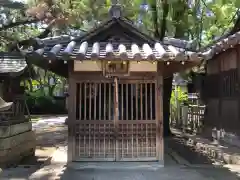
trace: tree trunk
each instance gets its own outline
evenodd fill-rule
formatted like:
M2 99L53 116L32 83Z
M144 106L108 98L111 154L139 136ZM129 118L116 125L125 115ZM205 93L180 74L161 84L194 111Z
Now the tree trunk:
M172 89L172 85L173 75L172 76L164 79L163 82L163 121L164 133L164 137L172 136L173 135L170 129L170 102ZM187 9L186 2L181 0L178 0L176 3L175 10L174 8L173 20L175 23L175 38L180 38L184 37L184 34L187 30L186 22L184 18L186 18L186 13Z
M154 37L162 41L165 36L167 29L167 18L169 11L169 5L167 1L165 0L161 2L162 4L163 12L163 16L162 16L160 32L159 33L158 16L157 5L157 1L151 1L151 6L153 19L154 31ZM171 135L169 120L170 114L170 101L172 85L172 77L168 78L163 80L163 121L164 137Z
M163 119L164 137L167 137L172 135L170 128L170 103L172 88L172 84L173 76L166 78L163 80Z

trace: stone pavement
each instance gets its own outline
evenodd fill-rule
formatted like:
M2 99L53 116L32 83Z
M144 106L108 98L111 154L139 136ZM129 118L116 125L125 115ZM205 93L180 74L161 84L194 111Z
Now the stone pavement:
M51 161L48 165L44 164L40 168L36 166L31 166L27 168L19 167L7 169L0 173L0 180L121 180L187 180L232 180L239 179L238 174L240 171L240 167L231 165L225 166L226 168L212 166L208 164L202 165L194 164L194 165L180 156L172 149L168 145L167 140L165 143L165 163L165 168L162 167L148 166L148 168L139 168L137 164L132 164L131 168L123 168L123 164L120 168L116 168L117 166L109 168L105 168L103 163L101 168L94 167L89 165L88 168L76 168L74 169L66 166L67 156L67 149L66 145L67 129L64 123L65 118L53 118L40 121L34 125L38 139L39 149L49 148L54 145L55 151L54 149L51 155ZM140 166L143 167L147 164L139 162ZM231 169L232 173L227 169ZM194 159L194 156L189 157Z
M36 122L33 122L33 130L35 131L37 139L37 144L35 154L39 159L43 159L45 162L45 164L50 162L51 160L52 155L56 150L59 146L61 146L66 145L67 141L67 127L64 123L67 116L56 116L54 117L44 117L40 120Z
M70 169L66 170L63 166L62 168L62 172L57 174L56 173L54 178L53 176L50 178L45 175L46 179L47 180L47 178L51 179L55 179L68 180L68 179L75 180L184 180L188 179L193 180L209 180L212 178L206 178L195 171L189 171L188 169L175 167L165 168L161 168L158 170L110 170L112 171L106 170L98 170L94 169L84 170L76 170ZM39 172L38 177L36 174L32 176L33 180L38 178L44 180L43 175L42 177ZM55 171L56 167L57 166L52 166L52 170L54 169ZM41 172L44 174L44 171Z
M79 167L70 167L66 165L67 155L67 148L64 146L60 146L53 154L52 161L50 165L45 166L39 169L33 167L27 169L21 168L17 168L5 170L1 173L0 178L2 180L71 180L129 180L187 180L185 179L194 180L235 180L240 178L236 176L236 173L231 173L226 169L221 167L215 168L210 165L197 166L193 166L186 161L181 157L178 156L174 151L170 150L165 155L165 167L160 167L152 166L151 167L152 163L144 163L139 162L137 166L136 162L129 165L129 163L121 163L120 168L115 168L119 166L119 163L113 163L109 162L109 166L107 162L100 164L101 168L97 167L98 166L93 167L90 163L85 163L85 168ZM235 170L239 173L239 167L235 166ZM129 168L122 168L125 166L129 166ZM141 168L138 168L140 164ZM147 164L149 165L147 168Z
M234 180L239 179L235 176L231 175L221 168L200 167L198 168L190 167L186 167L179 165L173 165L167 166L167 164L164 168L154 169L145 169L147 170L139 169L134 169L132 168L128 170L117 169L113 170L101 169L83 169L75 170L77 169L66 168L66 164L62 162L63 163L53 163L38 170L34 169L10 169L4 172L0 177L1 180L63 180L187 180L185 179L194 180Z
M175 161L170 162L171 165L167 165L163 168L150 168L146 169L140 168L142 169L132 167L128 169L124 169L120 168L118 169L90 168L78 169L78 170L71 168L66 168L66 164L62 157L65 152L64 148L55 154L52 163L49 165L37 170L33 168L27 169L20 168L13 169L9 169L3 172L0 177L1 180L15 180L13 179L23 180L70 180L68 179L75 180L184 180L188 179L201 180L211 180L211 178L205 177L196 171L194 170L190 170L185 167L181 167L179 164L173 163ZM171 160L171 157L166 158ZM129 163L124 163L127 164L129 167ZM125 166L122 163L121 166Z

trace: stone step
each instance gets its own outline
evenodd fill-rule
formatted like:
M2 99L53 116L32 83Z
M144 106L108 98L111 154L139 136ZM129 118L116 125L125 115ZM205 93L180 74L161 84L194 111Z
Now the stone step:
M108 170L106 171L113 170L151 170L155 171L159 169L159 168L163 168L164 166L163 162L72 162L68 164L68 168L69 168L77 170Z

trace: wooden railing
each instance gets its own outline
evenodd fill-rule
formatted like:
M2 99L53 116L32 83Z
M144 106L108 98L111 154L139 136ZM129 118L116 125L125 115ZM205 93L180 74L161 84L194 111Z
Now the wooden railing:
M25 97L23 96L16 96L13 101L13 105L12 106L9 110L1 112L0 113L0 125L4 125L17 124L19 123L24 122L28 119L26 118L25 117L25 109L27 109L26 104Z
M204 117L205 105L190 105L186 106L182 105L179 105L178 108L172 109L171 108L171 112L170 123L171 127L181 130L185 132L196 134L196 133L200 133L203 127L203 121Z

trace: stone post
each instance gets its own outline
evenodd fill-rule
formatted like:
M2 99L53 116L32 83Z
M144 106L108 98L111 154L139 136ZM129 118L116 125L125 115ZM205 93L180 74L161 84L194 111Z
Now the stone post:
M186 133L187 124L188 120L188 106L187 105L183 105L181 109L182 113L181 111L182 117L182 128L184 133Z

